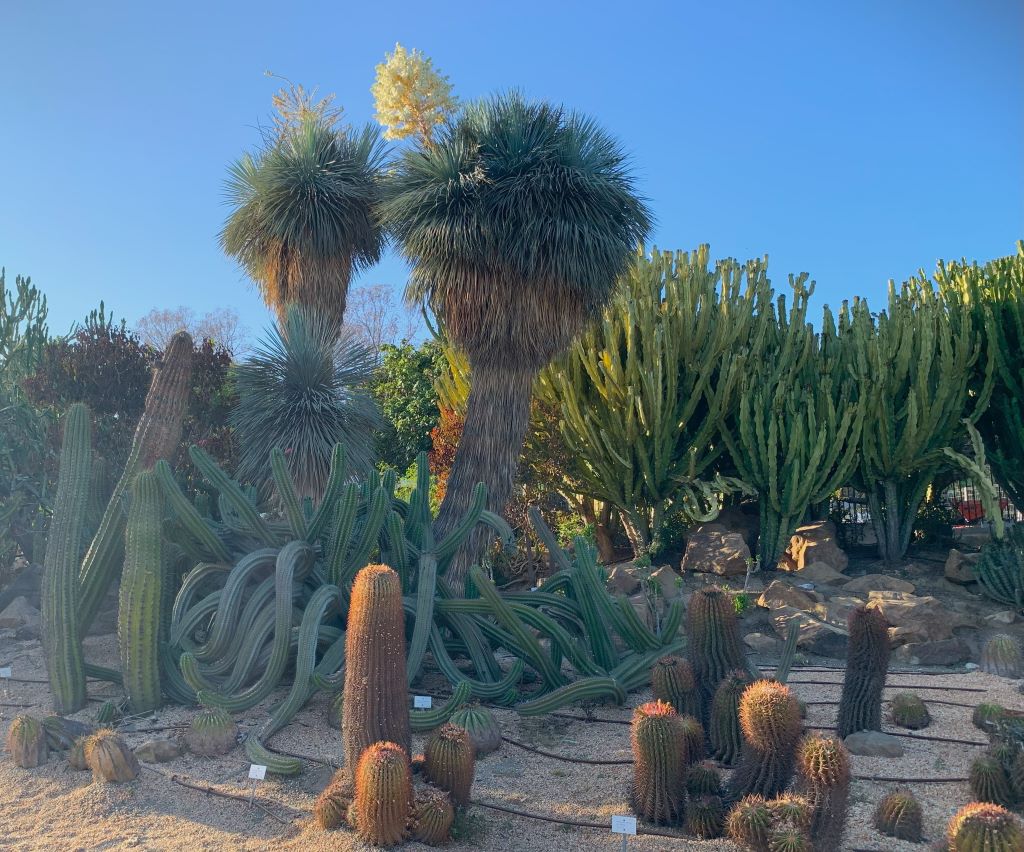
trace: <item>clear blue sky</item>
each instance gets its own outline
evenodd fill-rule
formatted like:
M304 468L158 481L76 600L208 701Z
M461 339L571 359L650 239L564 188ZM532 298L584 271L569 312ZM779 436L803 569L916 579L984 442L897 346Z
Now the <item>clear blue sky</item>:
M27 275L50 296L52 328L61 332L103 299L131 322L153 307L235 305L251 331L259 332L269 317L253 289L215 240L224 218L222 185L228 163L257 141L256 123L266 120L276 82L262 76L265 68L336 94L353 122L370 120L374 67L397 42L429 53L465 99L512 87L589 112L624 141L658 220L653 240L662 248L688 248L708 240L714 256L769 256L776 285L790 272L807 271L818 281L818 303L862 294L880 307L888 277L901 279L941 257L987 258L1011 252L1024 231L1024 5L1017 0L913 0L857 2L515 2L190 2L159 3L4 0L0 7L0 266ZM406 268L392 255L361 279L402 287Z

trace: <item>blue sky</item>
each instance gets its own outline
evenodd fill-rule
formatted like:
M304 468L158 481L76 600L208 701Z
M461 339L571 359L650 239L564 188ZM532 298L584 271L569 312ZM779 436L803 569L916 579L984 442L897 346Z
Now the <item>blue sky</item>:
M216 242L224 218L223 181L228 163L257 142L256 123L266 120L276 82L263 76L266 68L337 96L352 121L371 120L373 68L397 41L430 54L464 99L511 87L592 113L632 151L639 184L658 217L652 241L662 248L688 248L707 241L714 256L770 256L773 281L780 287L789 272L807 271L818 281L817 303L863 294L880 308L888 278L901 279L941 257L987 258L1011 252L1024 231L1024 7L1018 0L901 0L897 2L518 2L269 3L262 0L158 3L4 0L0 13L0 199L0 262L9 272L27 274L49 295L53 331L62 331L102 300L131 322L153 307L192 306L198 313L232 304L254 334L270 319L253 288ZM402 288L407 271L393 254L360 280Z

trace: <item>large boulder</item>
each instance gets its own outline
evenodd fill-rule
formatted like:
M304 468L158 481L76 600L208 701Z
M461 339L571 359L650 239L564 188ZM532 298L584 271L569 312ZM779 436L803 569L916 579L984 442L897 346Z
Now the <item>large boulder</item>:
M777 635L783 639L787 636L790 624L795 623L799 625L799 633L796 646L802 651L820 656L840 659L846 656L848 641L848 634L846 630L818 619L806 611L788 606L781 606L772 611L771 620Z
M791 538L785 554L778 567L783 570L792 571L801 571L815 563L823 563L841 574L847 568L849 560L844 551L839 547L835 525L830 521L820 521L799 527Z
M638 569L632 565L618 565L613 568L607 577L607 585L610 591L620 594L631 595L637 592L640 588L641 582Z
M709 573L724 577L741 576L746 575L748 562L751 557L750 550L742 534L737 532L731 532L719 524L710 523L699 526L690 534L680 568L684 575L687 571Z
M811 610L824 600L821 595L812 591L800 589L791 584L781 580L773 580L756 601L759 606L774 610L785 607L801 610Z
M26 597L20 596L13 599L0 613L0 629L7 628L19 629L27 627L38 627L40 622L40 611L32 605Z
M955 636L948 639L929 642L912 643L900 646L893 652L893 661L903 664L930 666L953 666L961 664L969 660L972 656L970 647L962 638Z
M851 754L865 756L897 758L904 756L904 748L901 742L897 737L877 731L860 731L848 735L844 740L844 745Z
M722 528L725 532L738 533L743 536L748 548L753 549L756 544L759 533L760 521L756 504L740 504L742 505L723 508L715 520L714 525Z
M867 574L849 581L842 585L843 594L855 594L866 595L872 591L887 592L896 592L913 594L917 588L911 583L892 576L881 574Z
M801 581L808 582L818 585L842 585L849 581L849 578L845 575L823 562L815 562L805 568L799 572L799 578Z
M868 607L878 609L890 624L889 635L894 645L913 643L931 642L952 638L954 626L975 626L968 620L945 608L939 600L932 596L917 596L904 592L870 591L868 595Z
M944 578L951 582L963 585L975 582L977 578L973 569L977 562L977 554L966 554L953 547L949 552L944 568Z

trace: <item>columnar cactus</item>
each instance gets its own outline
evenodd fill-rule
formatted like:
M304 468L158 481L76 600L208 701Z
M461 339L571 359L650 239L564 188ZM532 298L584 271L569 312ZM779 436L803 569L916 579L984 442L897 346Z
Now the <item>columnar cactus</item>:
M864 730L881 731L881 701L887 673L890 650L887 621L879 610L861 606L852 610L848 618L849 634L848 654L838 714L838 732L841 739L855 732Z
M632 806L637 815L652 822L666 824L678 824L683 817L687 758L685 751L685 737L681 718L669 704L658 700L640 705L634 713L631 729L631 741L635 764L632 791Z
M450 718L450 723L466 730L473 744L477 757L487 754L496 750L502 745L501 730L493 713L485 708L478 705L471 705L456 711Z
M1024 674L1024 662L1019 644L1015 638L1007 634L996 634L986 643L981 653L980 666L986 672L1009 678L1018 679Z
M346 664L342 732L347 767L355 767L363 751L375 742L395 742L409 753L411 738L406 679L406 654L401 582L397 573L385 565L368 565L357 574L351 594L346 642Z
M173 336L164 353L163 365L155 371L122 475L114 489L98 529L83 559L80 571L79 631L83 634L91 626L105 595L121 564L124 540L125 518L123 500L138 473L152 468L158 460L169 458L178 446L191 388L193 345L191 337L183 330Z
M125 535L125 558L120 590L118 632L123 681L131 713L146 713L157 709L162 705L160 673L159 644L162 620L161 607L164 581L162 545L163 497L156 474L150 471L142 471L133 484Z
M894 695L890 702L890 710L893 723L897 726L912 730L918 730L927 727L931 720L930 714L924 701L914 693L902 692Z
M94 779L112 782L126 782L132 780L139 774L140 768L137 758L132 751L116 733L109 729L102 729L87 738L84 749L86 761L93 772Z
M716 795L705 795L700 797L690 799L686 806L686 828L689 833L701 839L709 839L721 836L724 828L725 816L725 809L721 798Z
M7 733L6 746L15 764L23 768L33 768L46 763L49 751L44 727L38 719L25 713L16 717L12 722Z
M1001 762L996 758L989 755L983 755L975 760L972 764L969 773L969 783L972 794L977 801L997 804L1006 807L1011 807L1014 803L1014 797L1009 776Z
M733 669L745 670L746 664L740 641L735 611L731 597L721 589L712 587L698 590L691 597L688 608L687 628L689 641L689 656L701 695L702 710L701 719L706 721L714 694L719 684Z
M884 797L879 803L875 811L874 823L877 830L886 835L913 842L920 842L922 838L922 809L920 804L909 790L897 790Z
M947 828L947 839L950 852L1018 852L1024 848L1024 828L1016 817L1001 806L989 803L972 802L959 810L951 819Z
M214 756L226 754L234 748L237 742L238 728L231 715L227 710L217 707L204 707L192 719L184 735L184 740L189 750L196 754L206 756Z
M796 745L802 731L798 702L786 686L775 681L761 680L750 685L741 698L739 714L744 741L739 764L729 782L730 795L735 799L752 793L773 797L785 790L793 774Z
M826 849L840 849L845 822L849 794L850 772L849 756L841 741L835 738L813 734L805 737L800 744L797 757L798 787L808 799L813 809L810 836L817 848Z
M56 710L62 713L73 713L84 707L86 699L86 680L80 635L79 582L79 558L90 486L91 444L90 414L85 405L77 403L70 407L65 417L57 492L48 536L41 587L41 626L49 680Z
M96 721L100 726L109 727L121 716L118 704L111 700L107 700L102 703L97 710L95 716Z
M762 795L754 795L744 796L732 809L726 819L726 832L728 837L738 845L759 852L765 852L768 847L768 839L771 832L772 817L768 804Z
M401 843L406 836L414 805L411 775L407 753L400 745L388 742L378 742L368 747L359 759L355 774L355 795L351 814L359 837L367 843L385 847Z
M335 772L331 780L315 801L313 808L314 819L320 827L326 830L333 830L346 824L349 811L352 805L354 794L354 788L349 770L343 768Z
M442 845L450 839L452 826L455 819L455 811L448 793L435 789L429 788L416 793L412 832L414 840L432 846Z
M701 703L693 668L689 661L675 655L668 655L657 660L651 671L651 682L655 699L670 703L680 715L687 715L701 718Z
M467 730L447 722L436 730L429 739L424 750L424 775L428 781L450 794L452 803L456 808L465 808L468 804L475 773L475 750Z
M734 764L739 757L742 746L742 735L739 722L739 707L742 694L750 683L750 677L742 670L737 670L730 673L719 685L712 702L710 717L710 739L713 757L728 766Z

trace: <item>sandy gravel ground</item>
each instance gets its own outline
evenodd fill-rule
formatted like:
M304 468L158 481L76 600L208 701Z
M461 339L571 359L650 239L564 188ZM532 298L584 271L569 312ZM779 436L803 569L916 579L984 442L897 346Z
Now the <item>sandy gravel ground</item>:
M331 774L331 766L307 762L307 770L294 779L269 779L259 785L258 802L270 812L182 787L167 777L172 774L228 792L245 794L248 764L241 746L220 760L189 756L144 770L135 782L125 785L93 784L89 772L73 772L61 756L52 754L45 768L20 770L5 754L0 761L0 850L104 850L127 849L178 850L360 850L368 848L347 831L324 833L309 818L311 804ZM477 800L552 816L609 823L612 814L629 814L626 791L629 766L583 766L536 755L507 743L478 763L474 795ZM470 809L450 850L619 850L620 840L606 831L562 826L477 807ZM628 727L547 717L529 720L499 709L498 716L505 734L535 747L568 756L610 759L629 759ZM980 747L905 738L906 755L898 759L853 757L855 775L943 778L963 778ZM923 697L971 705L987 699L1024 711L1024 699L1014 682L979 672L938 676L890 674L888 695L914 683ZM342 758L340 736L326 721L327 700L320 695L270 745L339 764ZM858 780L852 785L850 814L843 848L894 852L926 848L880 836L870 827L874 805L897 783ZM939 838L950 816L970 798L965 782L910 784L924 805L926 837ZM13 681L6 696L0 686L0 705L24 704L28 707L0 706L0 731L19 712L49 713L47 685ZM971 708L930 703L934 723L921 734L980 741L986 737L970 723ZM801 698L810 702L838 699L841 673L801 670L793 673L790 684ZM45 679L39 643L27 641L3 649L0 665L12 665L14 678ZM186 723L192 711L174 707L133 723L140 731L124 730L125 739L133 746L153 736L176 736L176 730L148 731L143 729ZM736 849L726 840L701 842L681 837L631 837L629 850ZM117 652L114 636L88 638L87 657L101 663ZM835 705L810 705L808 726L834 725ZM243 731L263 720L267 705L237 717ZM629 720L629 709L601 707L594 714L603 718ZM97 699L117 695L114 687L90 681L90 695ZM94 701L78 718L89 718L98 705ZM633 694L630 707L649 696ZM828 680L834 687L801 682ZM421 749L423 740L417 737L413 749ZM408 849L427 849L410 843Z

